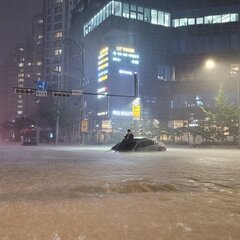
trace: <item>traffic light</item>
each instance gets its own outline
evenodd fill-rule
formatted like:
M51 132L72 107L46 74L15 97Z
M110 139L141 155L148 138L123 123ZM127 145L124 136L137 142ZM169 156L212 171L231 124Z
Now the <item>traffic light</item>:
M69 93L63 92L54 92L53 91L52 96L57 97L68 97L72 94Z
M20 94L33 94L34 92L34 90L32 89L20 88L16 88L15 91L15 93Z

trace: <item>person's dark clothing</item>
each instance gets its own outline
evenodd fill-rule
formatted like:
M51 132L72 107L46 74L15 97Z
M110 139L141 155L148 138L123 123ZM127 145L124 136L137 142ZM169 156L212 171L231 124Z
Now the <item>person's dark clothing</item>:
M127 133L124 138L124 140L130 141L134 139L134 135L131 133Z
M124 138L121 143L120 143L118 147L118 151L126 151L131 149L134 137L134 135L130 132L128 132L124 137Z

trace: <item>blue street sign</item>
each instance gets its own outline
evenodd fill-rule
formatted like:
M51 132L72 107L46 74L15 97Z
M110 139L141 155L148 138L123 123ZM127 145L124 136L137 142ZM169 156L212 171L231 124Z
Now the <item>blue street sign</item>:
M46 82L42 80L38 80L36 84L38 90L45 91L47 90L48 86L47 82Z

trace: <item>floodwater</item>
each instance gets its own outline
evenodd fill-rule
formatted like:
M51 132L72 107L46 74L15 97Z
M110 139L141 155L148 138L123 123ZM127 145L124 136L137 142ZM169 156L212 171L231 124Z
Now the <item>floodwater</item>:
M0 150L0 240L126 240L240 240L240 150L226 149L169 148L166 152L140 153L117 153L109 151L107 147L59 146L35 146L1 145Z

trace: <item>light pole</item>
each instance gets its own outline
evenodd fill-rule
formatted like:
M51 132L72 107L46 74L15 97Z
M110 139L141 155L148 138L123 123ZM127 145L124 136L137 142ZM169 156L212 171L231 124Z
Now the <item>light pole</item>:
M238 146L240 149L240 73L238 70L238 89L237 87L238 91L237 89L238 99Z
M237 74L237 101L238 117L238 146L240 149L240 68L239 64L231 64L231 74Z

